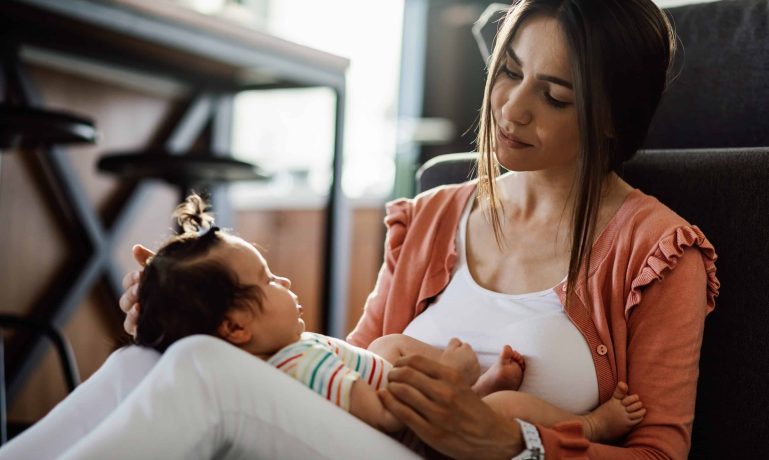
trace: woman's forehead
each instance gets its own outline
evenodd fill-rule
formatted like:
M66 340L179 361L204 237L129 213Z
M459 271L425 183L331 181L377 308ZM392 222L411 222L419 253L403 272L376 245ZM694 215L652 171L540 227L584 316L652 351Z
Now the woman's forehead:
M505 51L510 58L525 66L530 66L540 71L558 75L562 77L570 76L570 63L568 46L561 26L557 19L548 16L540 15L528 19L519 27L507 46Z

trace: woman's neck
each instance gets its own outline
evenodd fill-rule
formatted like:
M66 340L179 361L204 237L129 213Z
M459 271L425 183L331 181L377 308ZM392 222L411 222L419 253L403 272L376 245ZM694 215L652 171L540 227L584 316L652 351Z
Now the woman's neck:
M505 174L498 179L500 201L505 215L516 220L551 220L554 216L570 219L574 208L573 198L577 191L574 174L559 174L546 171L537 171L533 172L512 172Z

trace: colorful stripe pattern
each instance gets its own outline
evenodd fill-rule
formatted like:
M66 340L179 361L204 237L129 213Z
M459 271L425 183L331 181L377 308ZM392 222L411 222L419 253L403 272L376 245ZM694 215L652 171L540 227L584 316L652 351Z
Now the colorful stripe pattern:
M300 340L281 349L268 360L269 363L303 383L314 391L343 409L349 411L352 384L358 379L362 379L376 390L387 385L387 374L392 366L382 358L366 350L356 347L338 339L318 334L305 332Z

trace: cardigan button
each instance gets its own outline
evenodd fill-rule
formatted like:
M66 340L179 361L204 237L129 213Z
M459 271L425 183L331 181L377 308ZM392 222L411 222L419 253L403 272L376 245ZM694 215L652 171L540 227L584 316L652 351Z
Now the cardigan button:
M601 344L602 345L598 345L596 349L597 353L602 356L606 355L608 351L608 349L605 345Z

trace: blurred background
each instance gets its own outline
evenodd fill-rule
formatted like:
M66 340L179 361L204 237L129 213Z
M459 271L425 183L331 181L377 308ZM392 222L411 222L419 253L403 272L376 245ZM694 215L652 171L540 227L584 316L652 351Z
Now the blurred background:
M174 230L169 216L181 196L193 187L211 193L221 224L261 246L273 271L290 278L304 308L308 330L343 336L355 325L382 259L384 203L394 197L414 196L414 174L421 163L441 153L473 151L478 111L483 93L485 64L471 28L492 1L473 0L7 0L0 3L4 73L4 108L34 107L75 113L91 121L99 135L83 143L64 146L6 141L0 163L0 312L50 322L60 329L73 348L81 378L86 379L117 346L127 343L117 302L120 276L135 268L130 249L135 242L156 249ZM26 424L38 420L68 392L53 349L22 333L4 329L9 421ZM252 175L189 179L184 165L138 167L134 156L119 164L101 161L125 152L153 157L232 158L241 162L227 167L253 166ZM663 7L695 2L659 0ZM492 37L495 23L485 33Z

